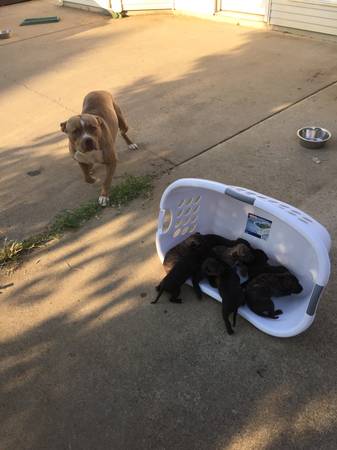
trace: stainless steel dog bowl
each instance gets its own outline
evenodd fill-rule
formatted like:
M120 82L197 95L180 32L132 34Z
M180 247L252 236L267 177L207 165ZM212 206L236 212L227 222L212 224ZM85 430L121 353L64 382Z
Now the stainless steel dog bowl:
M315 149L323 147L327 141L331 138L331 133L327 130L323 128L319 127L312 126L310 127L303 127L297 131L297 135L302 146L309 148Z
M0 30L0 39L7 39L11 37L11 32L13 32L9 29L3 29L5 30Z

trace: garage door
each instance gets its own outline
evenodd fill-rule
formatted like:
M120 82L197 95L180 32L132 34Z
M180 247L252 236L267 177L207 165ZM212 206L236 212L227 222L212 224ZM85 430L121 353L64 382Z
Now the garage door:
M264 15L266 10L267 0L221 0L221 9L225 11L229 11L246 13Z
M129 11L136 10L149 10L168 9L172 9L174 5L173 4L173 0L123 0L122 3L123 10Z

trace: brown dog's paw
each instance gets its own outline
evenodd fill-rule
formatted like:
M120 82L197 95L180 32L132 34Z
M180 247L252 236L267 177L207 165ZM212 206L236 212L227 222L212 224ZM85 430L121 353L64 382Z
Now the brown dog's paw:
M138 145L134 143L128 145L129 150L136 150L138 149Z
M105 207L109 205L109 197L101 195L100 197L99 195L98 202L100 206Z
M94 177L88 177L86 178L85 179L86 183L93 184L97 181L96 180Z

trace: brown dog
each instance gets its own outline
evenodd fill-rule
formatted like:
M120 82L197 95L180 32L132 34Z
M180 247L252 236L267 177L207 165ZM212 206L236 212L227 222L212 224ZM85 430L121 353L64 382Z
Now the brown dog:
M92 168L95 163L104 164L106 167L106 175L101 188L101 192L98 201L101 206L107 206L109 202L109 191L117 160L115 148L115 142L118 130L119 129L130 150L136 150L138 147L127 137L128 126L119 107L114 101L110 93L105 91L92 91L84 99L83 104L82 113L72 117L66 121L60 124L61 130L67 134L69 139L69 150L71 155L79 164L83 172L86 183L93 183L96 181L92 176Z

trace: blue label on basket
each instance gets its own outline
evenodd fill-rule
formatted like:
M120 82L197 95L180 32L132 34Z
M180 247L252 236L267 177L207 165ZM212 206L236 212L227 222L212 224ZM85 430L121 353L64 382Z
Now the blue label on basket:
M268 236L269 236L272 223L273 222L265 218L249 213L248 216L245 232L251 235L264 240L267 240Z

